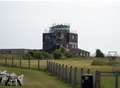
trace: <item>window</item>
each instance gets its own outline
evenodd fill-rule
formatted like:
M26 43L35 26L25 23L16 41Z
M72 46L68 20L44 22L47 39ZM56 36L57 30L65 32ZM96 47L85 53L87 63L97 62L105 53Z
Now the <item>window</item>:
M72 35L72 39L75 39L75 37L76 36Z

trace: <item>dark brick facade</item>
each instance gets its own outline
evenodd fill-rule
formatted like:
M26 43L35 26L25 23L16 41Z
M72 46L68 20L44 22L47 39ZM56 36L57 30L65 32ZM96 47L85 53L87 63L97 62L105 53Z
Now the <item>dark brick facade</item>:
M49 33L43 33L43 50L46 51L50 52L56 49L63 47L68 49L72 51L71 53L78 55L85 56L89 56L89 52L88 52L84 50L78 49L78 34L74 33L71 33L70 30L70 26L68 25L64 25L60 24L62 25L55 25L51 27L50 28Z

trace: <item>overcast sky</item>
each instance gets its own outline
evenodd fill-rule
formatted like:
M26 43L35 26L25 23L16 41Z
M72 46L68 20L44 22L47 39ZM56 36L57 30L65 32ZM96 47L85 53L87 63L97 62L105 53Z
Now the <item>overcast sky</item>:
M47 32L50 26L55 23L57 24L66 23L71 25L71 32L75 32L78 33L79 37L79 48L84 49L89 51L93 54L97 48L101 49L105 54L109 51L118 51L119 55L120 53L120 0L38 0L32 0L28 1L30 0L15 1L17 0L12 1L8 0L4 0L4 1L0 0L0 48L18 48L41 49L42 47L42 34L43 32Z

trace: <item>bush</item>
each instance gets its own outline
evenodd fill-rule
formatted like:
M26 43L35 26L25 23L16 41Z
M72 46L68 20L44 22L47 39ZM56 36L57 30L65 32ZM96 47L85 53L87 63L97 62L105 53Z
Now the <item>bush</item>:
M74 56L69 52L67 52L64 54L66 56L64 57L71 58Z
M64 57L63 53L59 50L55 50L53 53L53 57L56 59L60 59Z
M30 52L30 55L35 58L40 59L52 59L53 58L52 55L46 52L42 51L34 51Z

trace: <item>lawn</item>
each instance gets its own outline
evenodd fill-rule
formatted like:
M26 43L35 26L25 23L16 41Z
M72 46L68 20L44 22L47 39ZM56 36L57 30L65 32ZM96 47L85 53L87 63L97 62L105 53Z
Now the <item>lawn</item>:
M16 75L24 74L25 75L24 80L24 86L21 88L72 88L70 86L60 81L55 77L50 75L46 72L38 71L34 70L30 70L17 68L6 67L0 66L0 70L7 70L9 72L14 72L18 74ZM0 88L20 88L18 87L4 87L0 86Z

